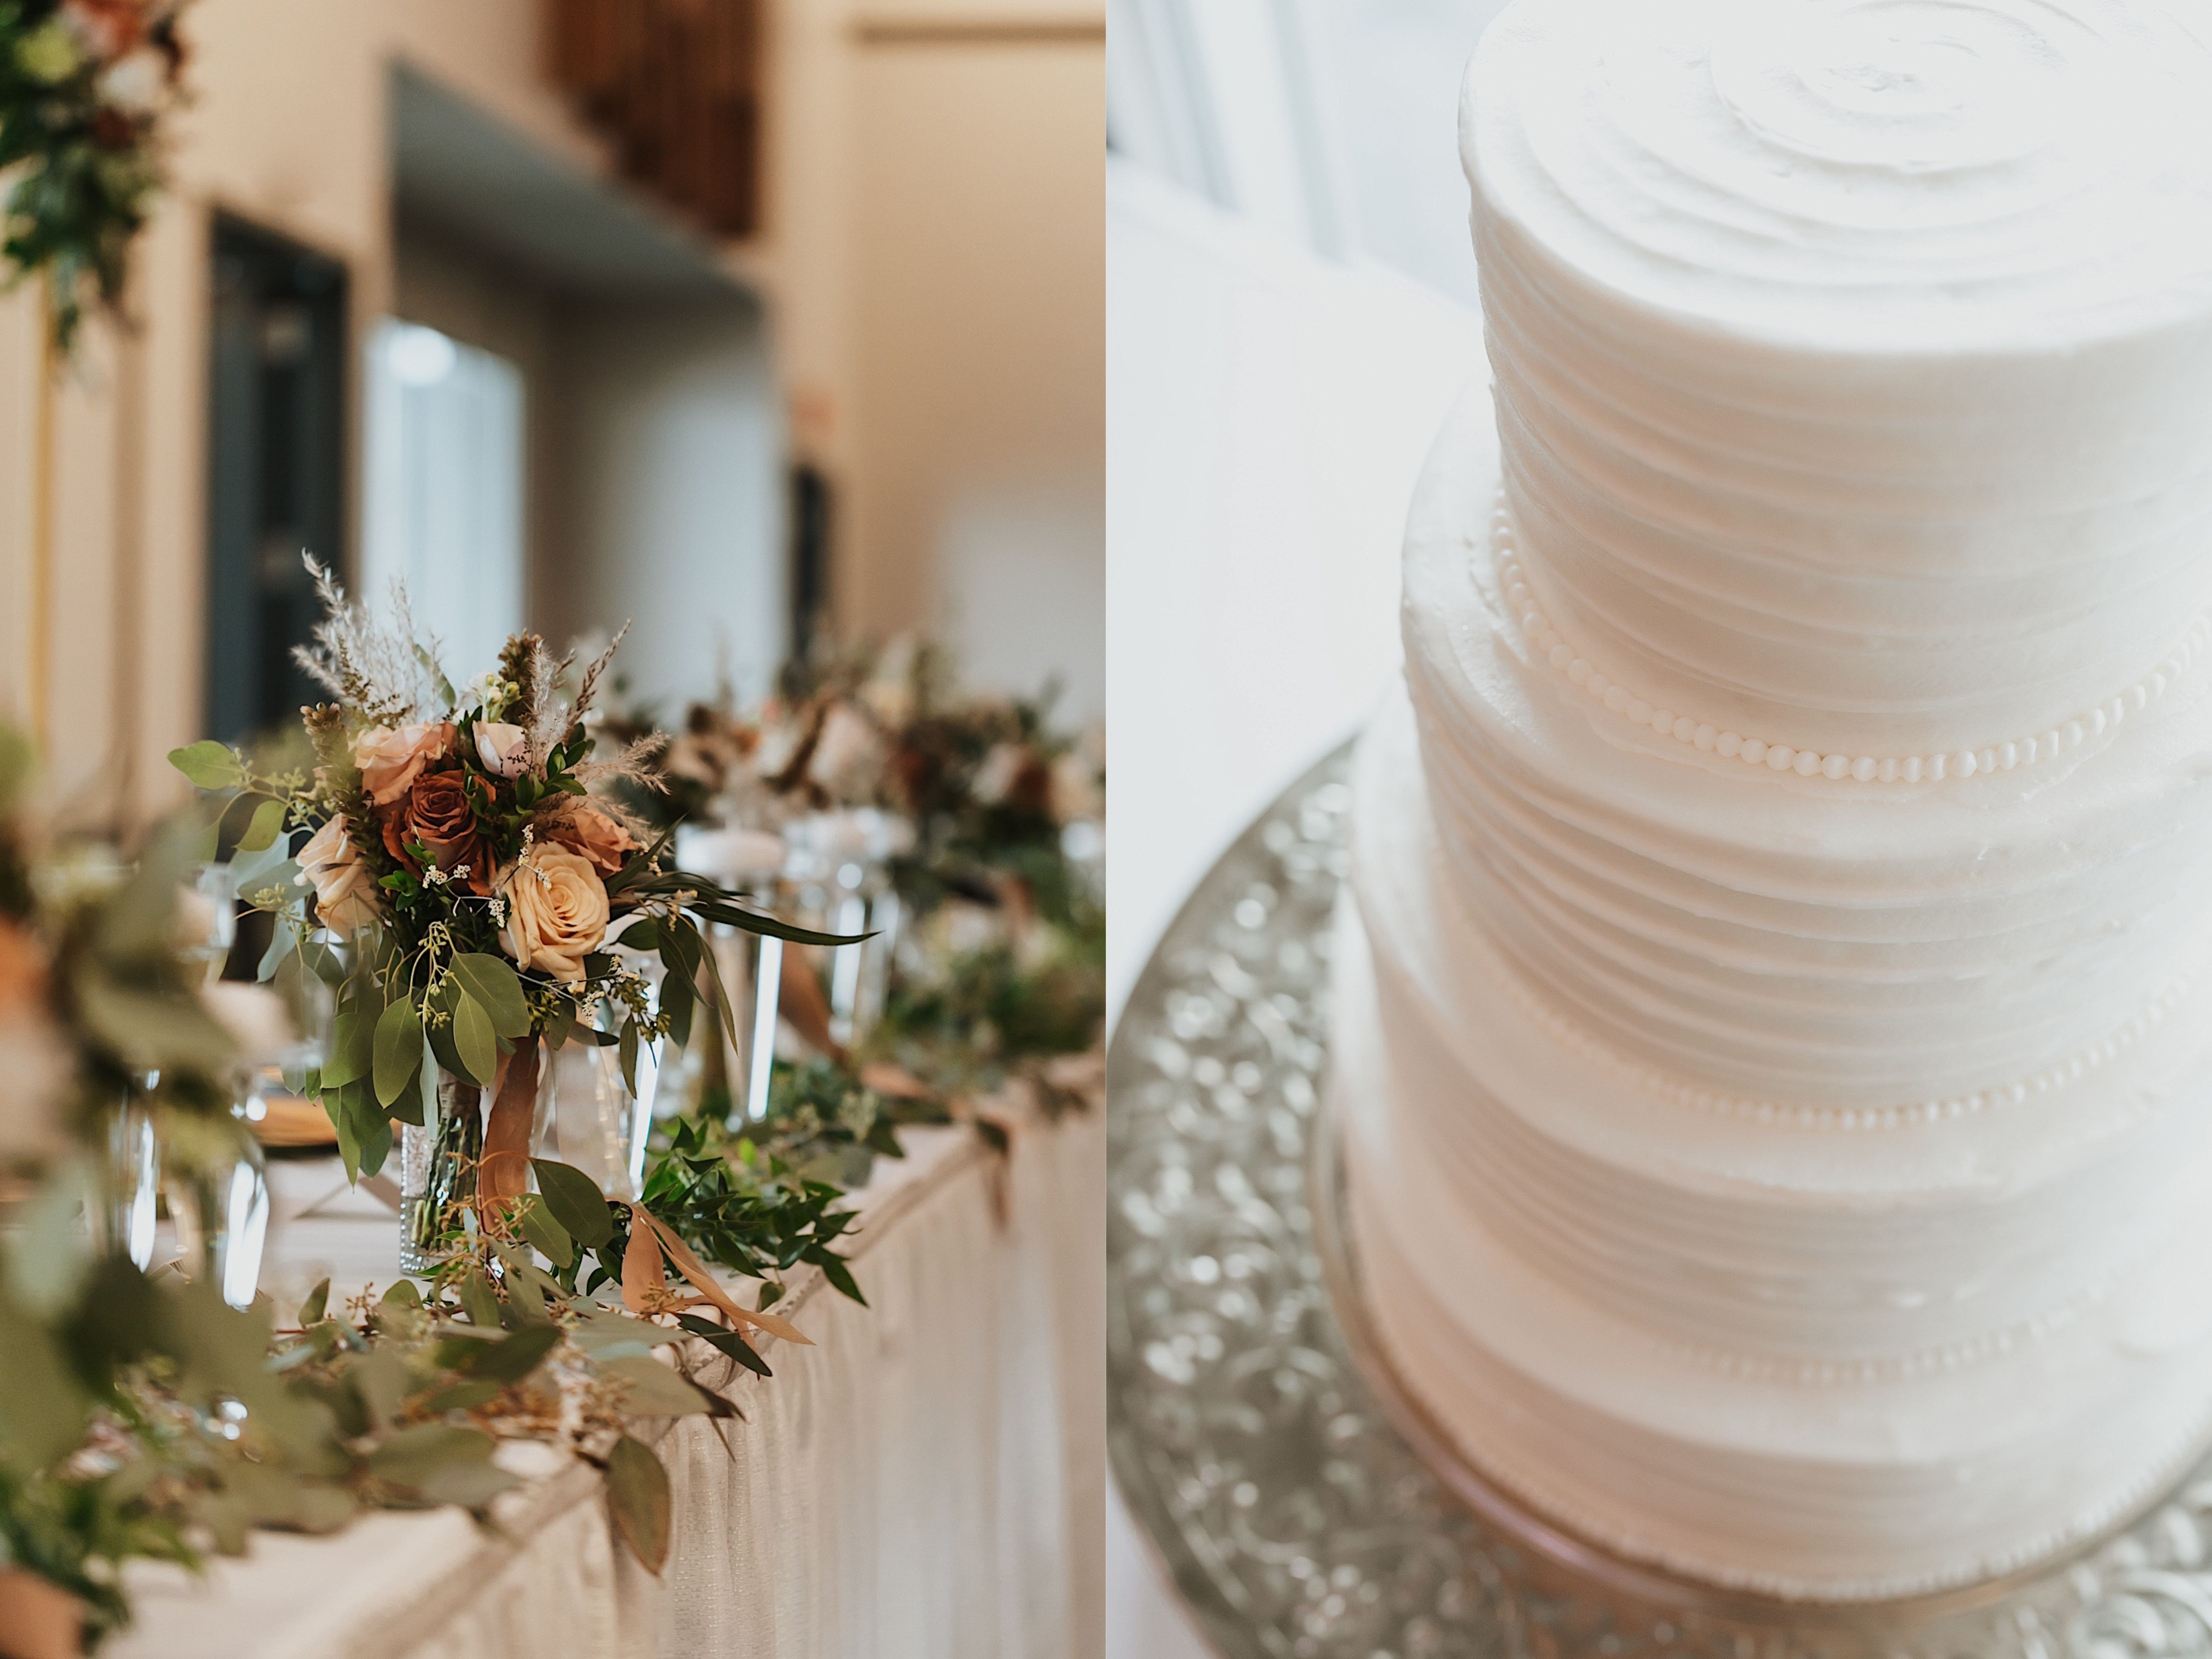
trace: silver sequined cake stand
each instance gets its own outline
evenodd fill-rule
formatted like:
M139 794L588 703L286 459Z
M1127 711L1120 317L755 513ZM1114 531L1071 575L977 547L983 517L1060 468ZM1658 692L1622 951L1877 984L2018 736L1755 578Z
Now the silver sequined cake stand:
M1261 815L1203 879L1159 945L1123 1010L1109 1050L1109 1444L1120 1487L1201 1629L1224 1659L1347 1659L1690 1655L1700 1659L2141 1659L2163 1655L2212 1656L2212 1459L2107 1540L2023 1574L1936 1596L1836 1609L1735 1596L1630 1564L1548 1526L1480 1478L1395 1379L1359 1310L1358 1262L1345 1233L1333 1124L1323 1109L1329 916L1344 872L1348 746L1328 756Z

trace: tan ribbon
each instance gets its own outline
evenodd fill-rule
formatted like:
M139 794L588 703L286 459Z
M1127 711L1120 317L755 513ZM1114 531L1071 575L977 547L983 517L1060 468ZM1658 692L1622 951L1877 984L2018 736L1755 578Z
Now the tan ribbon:
M531 1172L530 1158L538 1090L542 1039L534 1032L519 1040L511 1054L501 1064L487 1126L478 1184L480 1200L494 1201L515 1199L526 1191Z
M796 1345L812 1346L811 1340L790 1322L772 1313L744 1309L723 1289L706 1264L665 1224L635 1202L630 1204L631 1226L623 1263L623 1284L625 1308L635 1314L653 1314L708 1304L723 1312L733 1328L757 1328ZM662 1258L663 1250L700 1294L689 1297L678 1297L668 1288Z
M779 991L779 1012L811 1048L842 1065L846 1063L846 1050L831 1036L832 1012L814 965L814 952L803 947L789 948Z
M9 1659L76 1659L82 1651L84 1604L70 1592L37 1575L21 1569L0 1569L0 1654Z

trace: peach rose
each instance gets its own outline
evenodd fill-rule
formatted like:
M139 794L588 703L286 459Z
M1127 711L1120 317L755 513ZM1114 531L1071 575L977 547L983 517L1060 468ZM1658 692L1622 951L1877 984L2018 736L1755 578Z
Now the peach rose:
M473 728L478 761L484 769L495 775L510 779L518 777L529 769L528 739L522 726L505 722L478 722Z
M501 873L497 888L507 905L502 942L521 969L538 969L571 983L584 978L583 957L601 946L610 915L607 894L599 876L586 858L558 845L541 844Z
M347 936L375 921L381 912L381 899L371 873L349 836L347 821L342 813L325 823L301 849L297 860L315 893L317 911L323 926Z
M413 722L396 729L382 726L372 728L356 738L354 757L373 804L387 806L404 794L430 763L445 757L453 751L455 732L451 722Z
M603 874L611 874L622 868L629 855L641 846L627 827L596 804L584 803L544 831L550 840L584 857Z

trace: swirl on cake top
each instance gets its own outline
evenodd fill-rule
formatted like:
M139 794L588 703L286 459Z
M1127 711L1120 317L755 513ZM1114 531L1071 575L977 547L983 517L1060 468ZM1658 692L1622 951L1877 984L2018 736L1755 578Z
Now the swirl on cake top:
M1486 38L1465 139L1470 172L1490 204L1586 278L1617 294L1740 332L1813 343L1946 347L2144 326L2212 301L2212 59L2203 25L2178 6L2086 0L1520 0Z

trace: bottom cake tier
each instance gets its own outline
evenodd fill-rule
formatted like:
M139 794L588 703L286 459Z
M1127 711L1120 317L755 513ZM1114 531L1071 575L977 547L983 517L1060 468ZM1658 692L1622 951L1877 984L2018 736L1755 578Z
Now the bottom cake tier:
M2114 1142L2039 1164L2014 1142L2018 1177L1961 1194L1915 1188L1915 1170L1831 1166L1820 1144L1781 1127L1741 1128L1745 1180L1715 1178L1710 1126L1684 1118L1674 1158L1665 1103L1607 1099L1620 1085L1516 1005L1449 882L1431 879L1439 856L1409 722L1399 708L1379 721L1358 768L1353 894L1337 929L1333 1094L1344 1126L1352 1229L1369 1316L1393 1370L1474 1466L1534 1508L1613 1552L1737 1589L1798 1599L1852 1601L1906 1595L2005 1572L2114 1526L2182 1470L2212 1428L2212 1152L2203 1130L2205 1099L2136 1120ZM1825 1289L1840 1310L1863 1299L1872 1242L1888 1236L1973 1260L1978 1295L1956 1310L1957 1341L1926 1340L1953 1322L1938 1310L1895 1305L1895 1328L1911 1338L1886 1350L1881 1317L1820 1316ZM1729 1283L1758 1289L1787 1252L1788 1317L1747 1307L1742 1345L1727 1340ZM1668 1281L1676 1263L1723 1257L1733 1248L1757 1259L1700 1288ZM1659 1262L1644 1298L1607 1296ZM2102 1253L2110 1260L2095 1273L2069 1268Z

